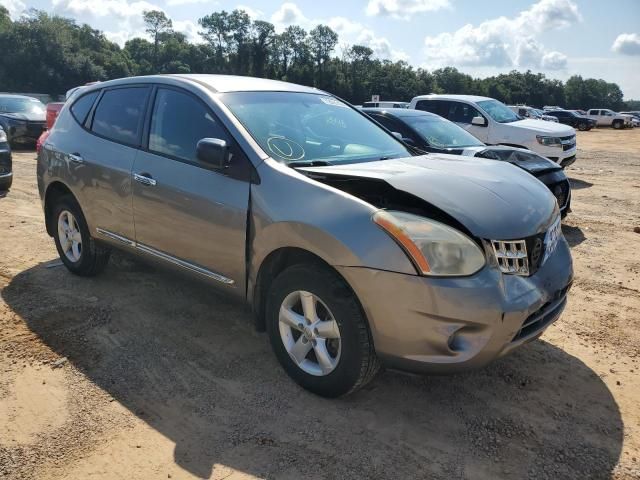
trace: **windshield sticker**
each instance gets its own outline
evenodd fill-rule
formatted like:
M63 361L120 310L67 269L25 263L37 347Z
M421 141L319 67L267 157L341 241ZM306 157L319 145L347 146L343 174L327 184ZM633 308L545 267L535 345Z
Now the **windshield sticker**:
M320 98L322 102L328 105L346 108L348 108L348 106L333 97L329 97L324 96L320 97Z
M267 141L268 148L273 154L287 161L295 161L304 158L305 152L302 146L296 142L287 138L280 136L269 137Z

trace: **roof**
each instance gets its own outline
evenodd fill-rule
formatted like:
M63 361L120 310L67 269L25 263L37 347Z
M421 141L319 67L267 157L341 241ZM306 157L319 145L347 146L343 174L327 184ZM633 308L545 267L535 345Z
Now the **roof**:
M444 94L430 94L428 95L423 95L415 97L414 96L414 100L437 99L459 100L462 101L473 102L473 103L486 100L494 100L493 98L481 96L471 95Z
M421 116L425 117L442 118L437 115L432 113L421 110L410 109L402 108L388 108L380 107L376 108L370 107L365 107L360 110L366 113L374 113L389 114L396 117L400 118L405 117L416 117Z
M25 95L21 95L5 93L0 93L0 98L18 98L22 99L39 100L35 97Z
M139 81L184 80L192 82L205 87L215 92L265 91L296 92L321 94L326 93L318 89L281 81L253 77L228 75L204 74L165 74L146 76L130 77L98 83L90 86L86 86L87 91L94 88L98 89L112 86L125 84L134 81Z

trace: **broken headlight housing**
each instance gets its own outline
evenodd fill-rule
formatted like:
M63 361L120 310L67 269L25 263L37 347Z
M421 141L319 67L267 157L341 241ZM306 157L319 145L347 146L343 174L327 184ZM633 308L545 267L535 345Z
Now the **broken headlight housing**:
M473 240L461 232L445 224L423 217L405 212L380 210L374 214L373 221L386 231L403 249L412 261L420 274L430 276L466 276L474 274L484 266L486 261L483 251Z

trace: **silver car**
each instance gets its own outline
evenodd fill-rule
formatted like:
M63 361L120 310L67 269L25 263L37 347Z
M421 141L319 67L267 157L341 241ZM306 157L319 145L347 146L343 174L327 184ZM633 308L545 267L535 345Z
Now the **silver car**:
M450 372L479 367L540 335L562 313L573 277L570 251L560 229L560 216L555 199L541 181L505 162L436 154L420 155L347 103L316 89L265 79L211 75L164 75L115 80L85 87L66 103L38 157L37 175L47 228L66 267L76 275L95 275L106 266L112 248L122 249L190 273L252 305L257 329L267 331L275 354L287 373L300 385L320 395L332 397L355 391L373 378L381 365L417 372Z

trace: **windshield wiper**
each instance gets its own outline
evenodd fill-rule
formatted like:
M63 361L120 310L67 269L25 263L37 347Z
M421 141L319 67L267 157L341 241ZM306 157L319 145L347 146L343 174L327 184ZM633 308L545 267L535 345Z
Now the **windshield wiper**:
M287 166L294 168L301 167L325 166L333 165L332 163L326 160L299 160L297 161L286 162Z

